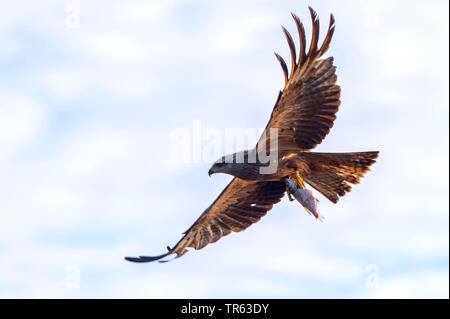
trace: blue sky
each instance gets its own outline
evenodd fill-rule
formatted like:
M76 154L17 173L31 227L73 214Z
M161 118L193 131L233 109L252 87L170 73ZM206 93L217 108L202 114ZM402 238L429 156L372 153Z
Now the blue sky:
M0 213L0 297L112 298L172 298L235 297L336 298L449 297L449 180L448 1L370 1L244 1L49 1L31 2L0 3ZM319 224L297 204L283 200L266 217L243 233L233 234L201 250L190 252L172 263L139 265L123 262L123 256L162 253L167 245L173 245L230 180L229 176L206 176L211 162L179 163L166 158L175 144L170 135L178 128L191 130L196 120L205 128L264 128L284 79L273 50L288 58L288 48L279 25L286 26L297 40L291 10L301 18L309 35L311 26L306 5L310 5L319 13L323 36L330 12L336 16L336 31L328 55L334 55L343 100L335 125L318 150L331 152L381 150L380 158L360 184L335 206L319 194L319 210L327 219Z

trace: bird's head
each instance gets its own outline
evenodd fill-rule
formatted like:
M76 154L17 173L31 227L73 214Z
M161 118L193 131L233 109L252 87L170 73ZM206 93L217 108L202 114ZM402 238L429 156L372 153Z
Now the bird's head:
M208 175L210 176L213 174L219 173L232 174L233 170L233 163L227 163L224 159L224 157L222 157L213 164L210 169L209 168Z
M245 179L245 175L250 169L248 165L248 150L239 152L223 156L216 161L212 166L208 172L209 176L216 173L223 173L231 175L237 177Z

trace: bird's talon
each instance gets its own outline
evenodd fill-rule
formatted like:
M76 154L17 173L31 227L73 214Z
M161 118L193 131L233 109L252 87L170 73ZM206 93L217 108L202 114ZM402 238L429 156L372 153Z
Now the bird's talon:
M299 172L297 170L296 173L296 178L295 183L296 181L296 186L302 189L305 189L303 178L301 177Z

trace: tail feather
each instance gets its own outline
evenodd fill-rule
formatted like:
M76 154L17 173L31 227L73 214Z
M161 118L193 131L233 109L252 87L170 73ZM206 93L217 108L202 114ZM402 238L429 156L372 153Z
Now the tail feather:
M352 188L349 184L358 184L363 176L370 170L370 166L374 163L379 154L378 150L373 152L339 153L322 153L310 152L302 154L311 169L303 176L306 182L334 203L338 202L339 198L350 192Z

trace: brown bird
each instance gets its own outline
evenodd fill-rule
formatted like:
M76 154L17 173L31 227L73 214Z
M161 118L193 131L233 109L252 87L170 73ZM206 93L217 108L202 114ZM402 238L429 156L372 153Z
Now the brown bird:
M158 256L125 257L126 260L136 262L152 262L173 254L178 258L186 253L188 247L200 249L233 232L240 232L261 219L289 190L286 186L287 179L294 180L298 187L304 188L304 181L334 203L351 190L350 184L358 184L378 156L378 152L338 153L327 153L309 152L321 142L332 128L340 103L340 87L336 84L337 78L332 57L320 59L328 50L335 28L335 19L331 14L327 34L321 46L318 46L319 32L319 20L315 11L309 7L313 28L308 52L306 52L306 39L303 25L296 15L292 14L299 34L300 48L298 59L294 42L288 31L282 27L290 49L291 59L291 70L290 75L284 59L275 53L284 73L285 82L284 89L280 92L265 131L254 149L239 152L223 157L214 163L208 174L223 173L235 176L213 203L206 209L173 248L167 247L168 252Z

